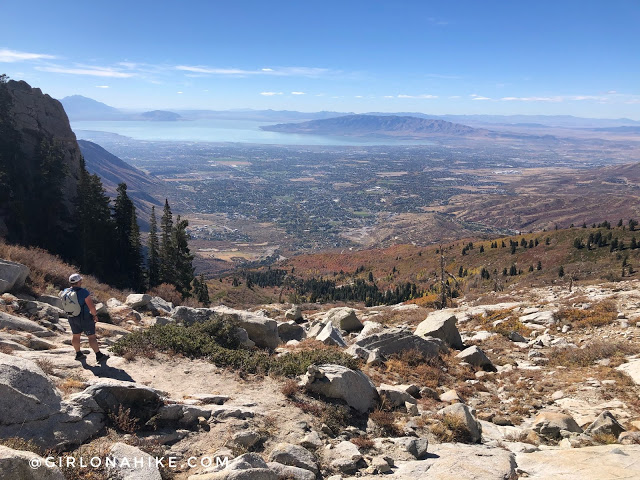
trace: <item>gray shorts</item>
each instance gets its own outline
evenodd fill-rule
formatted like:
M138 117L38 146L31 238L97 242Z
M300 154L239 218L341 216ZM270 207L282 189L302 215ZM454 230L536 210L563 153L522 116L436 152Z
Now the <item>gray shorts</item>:
M68 320L73 334L80 334L83 332L87 335L95 335L95 323L92 317L89 312L84 313L84 310L81 314L75 317L69 317Z

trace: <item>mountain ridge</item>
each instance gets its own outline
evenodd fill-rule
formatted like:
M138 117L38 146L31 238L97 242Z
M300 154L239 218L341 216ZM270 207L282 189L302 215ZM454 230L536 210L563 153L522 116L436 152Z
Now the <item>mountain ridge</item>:
M355 115L349 115L340 117L297 123L292 123L262 126L261 130L288 133L351 136L372 136L413 137L438 136L485 136L489 131L436 119L428 119L409 116Z

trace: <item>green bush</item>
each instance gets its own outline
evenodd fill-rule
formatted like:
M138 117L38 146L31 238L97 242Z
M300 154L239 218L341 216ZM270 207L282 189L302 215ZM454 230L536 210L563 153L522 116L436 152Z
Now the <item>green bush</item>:
M214 318L201 323L197 323L187 327L180 325L156 325L146 330L134 332L120 339L110 348L115 355L146 356L157 351L178 354L191 358L206 358L217 366L231 368L245 373L266 374L289 377L303 374L311 364L322 364L329 363L342 365L354 369L358 368L358 362L350 356L336 349L306 350L299 350L280 356L274 356L265 351L257 349L251 350L240 348L236 334L237 323L229 319L221 318Z

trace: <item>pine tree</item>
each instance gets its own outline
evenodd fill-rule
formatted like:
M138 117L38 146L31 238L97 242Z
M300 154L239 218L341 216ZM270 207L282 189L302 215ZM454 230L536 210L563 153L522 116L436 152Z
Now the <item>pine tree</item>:
M565 275L564 268L562 265L559 268L558 272L558 276L561 277L563 277Z
M159 283L176 284L176 266L177 262L173 231L173 216L167 199L166 199L160 226L159 272Z
M192 264L194 257L190 252L188 245L189 234L185 231L189 222L185 219L181 219L179 215L176 219L176 223L172 233L172 243L175 248L175 256L176 260L175 267L175 286L184 298L190 296L191 288L191 284L194 278L194 270Z
M115 238L115 226L112 219L110 201L98 176L89 174L82 158L76 198L74 202L75 206L75 226L74 235L77 241L78 248L73 257L79 264L83 272L93 274L107 282L113 282L114 278L113 262L112 257L116 253L112 247L111 239Z
M210 306L210 299L207 285L204 276L200 274L200 277L195 277L193 281L193 296L202 304L206 306Z
M116 285L125 288L142 289L143 280L140 236L135 206L127 194L127 183L120 183L117 188L117 196L114 203L113 218L115 229L114 245L116 254L114 258L116 267Z
M150 219L150 228L147 245L148 247L148 263L147 261L149 287L152 288L160 284L159 255L159 251L160 247L158 238L157 221L155 210L155 206L152 206L152 209Z

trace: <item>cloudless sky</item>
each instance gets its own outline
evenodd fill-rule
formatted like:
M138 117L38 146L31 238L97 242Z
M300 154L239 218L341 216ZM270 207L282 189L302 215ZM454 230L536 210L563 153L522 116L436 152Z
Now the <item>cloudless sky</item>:
M420 112L436 114L569 114L588 117L626 117L640 120L640 0L486 1L273 0L195 1L168 2L139 0L98 2L37 0L24 3L3 1L0 5L0 72L25 81L57 98L80 94L120 108L168 109L191 108L207 109L262 108L301 110Z

